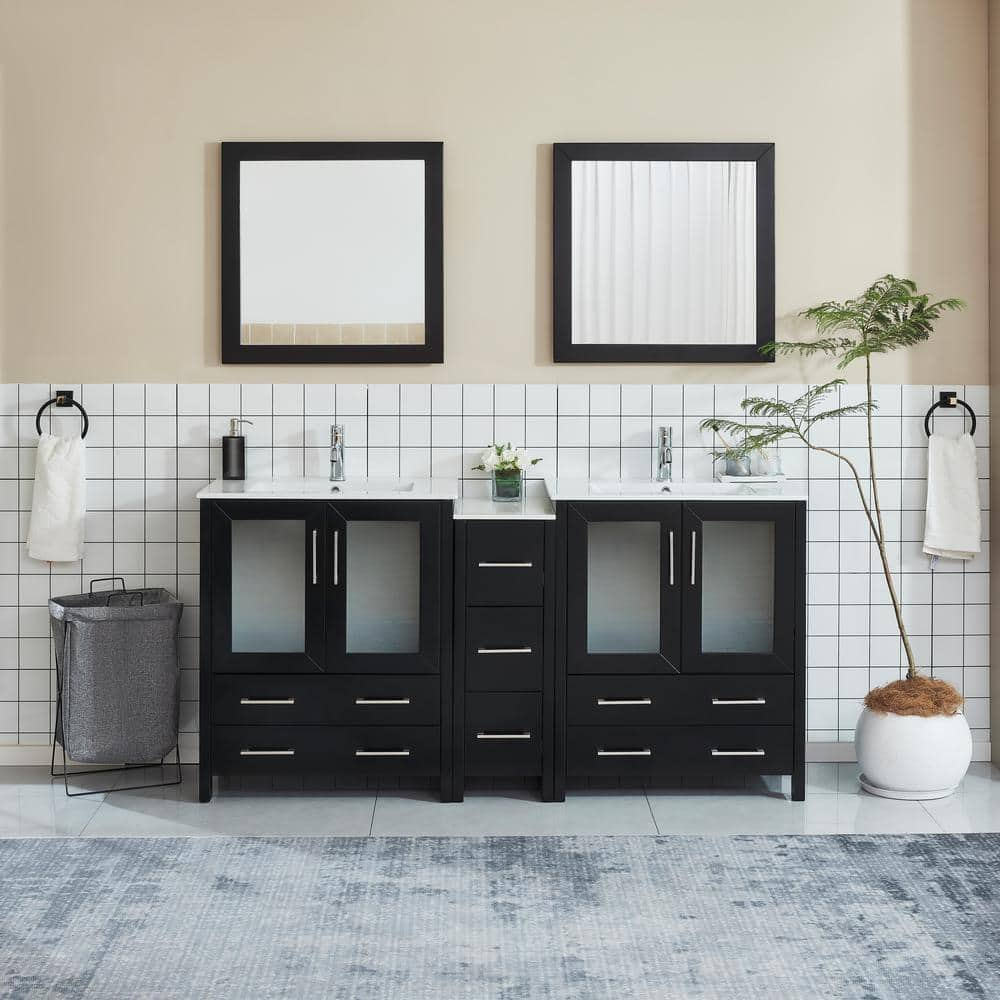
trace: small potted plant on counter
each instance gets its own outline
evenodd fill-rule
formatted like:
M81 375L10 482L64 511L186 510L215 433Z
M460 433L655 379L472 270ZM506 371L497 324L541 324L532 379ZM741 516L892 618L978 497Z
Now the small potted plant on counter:
M971 760L972 742L968 723L961 711L963 696L946 681L921 675L909 638L891 567L875 462L872 415L877 406L873 398L871 358L925 341L944 312L962 308L964 303L954 297L932 302L912 281L886 275L857 297L842 303L825 301L801 314L815 322L819 338L806 342L778 342L765 346L764 351L803 356L826 355L842 370L858 360L864 364L865 392L860 402L834 406L832 398L847 381L839 378L811 388L794 401L752 397L741 402L749 421L712 419L713 429L742 435L743 447L760 451L771 448L782 439L792 440L842 463L856 488L877 551L907 664L906 676L869 692L856 728L855 742L863 786L872 793L892 798L927 799L949 795L963 778ZM814 443L811 431L831 420L853 415L866 417L868 470L860 467L855 455Z
M733 428L739 428L740 440L735 445L723 434L723 422L716 418L708 418L701 422L700 429L714 431L722 443L723 447L711 453L713 458L724 462L724 476L730 478L743 478L774 479L781 478L780 458L775 450L764 443L751 439L746 425L733 422L724 425L732 433Z
M491 473L491 498L496 501L519 501L523 494L523 480L525 468L538 464L542 458L528 459L523 449L515 448L509 442L505 444L492 444L482 454L480 464L472 468L476 471L485 471Z

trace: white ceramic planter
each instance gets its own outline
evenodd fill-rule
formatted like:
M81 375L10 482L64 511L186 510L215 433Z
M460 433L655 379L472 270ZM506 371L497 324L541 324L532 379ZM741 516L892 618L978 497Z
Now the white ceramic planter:
M860 782L867 791L885 797L905 799L929 799L945 797L953 792L968 770L972 752L971 732L964 715L922 717L873 712L864 708L856 726L855 745L861 771Z

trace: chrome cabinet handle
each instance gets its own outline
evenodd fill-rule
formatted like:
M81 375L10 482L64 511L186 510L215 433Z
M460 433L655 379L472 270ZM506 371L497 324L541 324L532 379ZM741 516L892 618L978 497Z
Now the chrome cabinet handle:
M533 650L529 645L524 647L492 648L481 647L477 649L477 653L482 655L497 654L531 654Z
M354 700L355 705L409 705L411 701L410 697L396 698L369 698L359 697Z
M533 562L485 562L481 561L477 563L479 568L532 568Z
M722 699L713 697L711 701L712 705L725 706L732 706L765 705L766 699L761 697L746 699Z
M672 529L668 534L669 540L669 585L674 587L675 579L675 569L674 564L675 560L674 549L674 533Z
M333 536L334 540L333 567L333 585L338 587L339 583L339 530L334 530Z
M531 732L498 733L486 732L480 732L476 734L476 740L531 740Z
M409 749L386 750L373 750L357 749L354 753L354 757L409 757L411 752Z
M738 750L722 750L713 748L710 753L714 757L762 757L766 756L765 750L761 748L756 749Z
M295 750L290 748L286 749L261 749L245 748L240 750L240 757L254 757L258 756L265 757L290 757L295 755Z
M312 584L317 585L317 530L312 530Z
M291 706L295 704L295 697L283 698L260 698L240 697L240 704L246 706L271 705L276 705Z
M652 705L652 699L647 697L643 698L626 698L618 699L597 697L596 702L598 706L647 706Z
M598 748L595 754L599 757L652 757L652 752L651 748L633 749L610 750Z
M696 531L691 531L691 569L690 582L691 586L694 586L696 581L695 577L696 571Z

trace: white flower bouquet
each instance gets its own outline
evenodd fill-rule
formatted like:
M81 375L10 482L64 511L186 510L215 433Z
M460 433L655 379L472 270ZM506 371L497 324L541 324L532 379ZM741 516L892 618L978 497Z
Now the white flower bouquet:
M516 500L520 498L523 474L526 469L542 461L540 458L528 459L523 449L515 448L509 442L505 444L493 444L482 453L480 464L472 468L477 471L485 471L491 473L492 487L492 496L494 500Z

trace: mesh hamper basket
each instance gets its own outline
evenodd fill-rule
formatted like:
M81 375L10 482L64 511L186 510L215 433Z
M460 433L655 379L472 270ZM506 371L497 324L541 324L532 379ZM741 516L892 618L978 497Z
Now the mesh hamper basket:
M164 757L177 747L180 679L177 636L183 605L164 588L126 589L94 592L92 583L90 593L52 598L49 602L50 624L55 647L58 693L55 735L65 757L80 763L141 765L162 762Z

